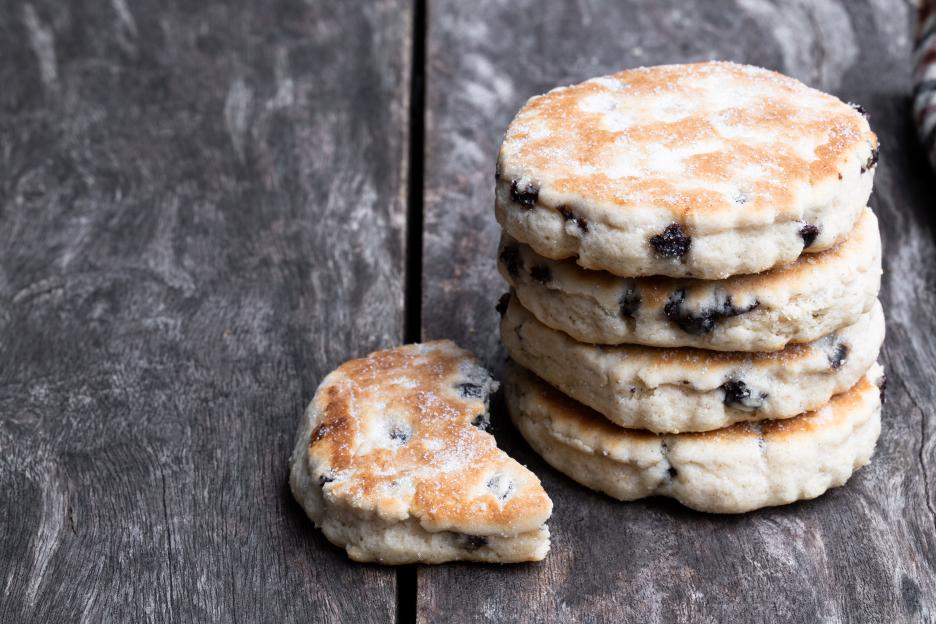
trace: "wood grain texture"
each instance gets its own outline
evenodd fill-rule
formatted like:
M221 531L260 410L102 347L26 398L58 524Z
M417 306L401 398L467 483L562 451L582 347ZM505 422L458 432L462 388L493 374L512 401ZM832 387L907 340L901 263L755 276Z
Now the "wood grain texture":
M936 622L936 389L931 378L936 366L936 184L914 139L909 107L910 9L906 3L880 0L773 3L767 0L680 2L585 0L561 3L431 0L429 7L426 149L423 325L425 338L449 337L478 352L498 372L502 364L493 305L504 288L495 271L494 253L499 232L493 217L493 163L502 131L527 96L629 66L720 58L772 67L865 106L883 145L872 204L882 221L886 270L882 295L888 315L889 335L883 357L890 379L884 428L875 459L846 485L816 500L736 517L720 517L689 512L673 502L654 500L625 504L580 488L539 460L508 426L502 407L495 412L500 442L541 476L555 503L552 552L542 564L497 568L462 565L418 569L418 618L422 622L560 621L565 622Z
M287 491L287 459L300 415L322 376L344 359L402 341L406 165L411 8L404 0L171 3L150 1L0 2L0 622L389 621L395 613L395 570L351 564L314 529Z

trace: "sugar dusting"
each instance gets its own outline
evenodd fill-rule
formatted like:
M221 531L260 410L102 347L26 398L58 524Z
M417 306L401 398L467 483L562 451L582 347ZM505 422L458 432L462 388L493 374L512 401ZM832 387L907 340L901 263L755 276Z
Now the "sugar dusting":
M497 448L493 437L470 423L487 411L487 397L498 385L469 353L444 340L418 345L408 345L344 364L322 385L316 398L325 396L319 409L325 416L312 438L310 458L314 474L330 474L322 488L330 500L343 500L354 507L371 510L384 517L398 519L409 513L424 523L459 526L505 518L506 510L520 514L525 500L547 501L535 477Z
M833 179L851 154L862 152L876 141L865 119L847 104L790 78L761 68L722 62L689 65L639 68L565 87L529 101L508 128L501 153L501 164L508 177L521 171L536 178L545 194L551 185L559 193L577 193L589 200L626 206L675 208L684 205L708 205L709 209L741 215L772 211L791 200L793 189L815 180ZM748 191L750 201L736 202L739 190ZM675 189L676 193L659 193L661 184ZM682 201L704 196L706 201Z

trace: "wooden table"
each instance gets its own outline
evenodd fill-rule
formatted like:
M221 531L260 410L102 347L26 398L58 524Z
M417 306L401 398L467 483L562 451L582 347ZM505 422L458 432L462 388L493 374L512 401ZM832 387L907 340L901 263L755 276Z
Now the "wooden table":
M503 622L935 622L936 612L936 183L915 140L908 108L912 7L898 0L776 2L766 0L514 2L306 0L203 2L6 0L0 11L0 622ZM300 413L323 375L344 360L405 341L449 337L476 351L498 374L503 364L493 305L503 288L494 264L493 165L497 143L512 114L531 95L618 68L712 58L739 60L775 68L866 107L883 146L872 202L885 236L886 363L891 386L875 460L847 484L815 501L734 517L695 514L662 499L622 504L576 486L537 459L505 422L502 404L494 405L500 443L539 474L555 503L552 552L543 563L505 567L471 565L389 568L351 563L314 529L287 492L286 461Z

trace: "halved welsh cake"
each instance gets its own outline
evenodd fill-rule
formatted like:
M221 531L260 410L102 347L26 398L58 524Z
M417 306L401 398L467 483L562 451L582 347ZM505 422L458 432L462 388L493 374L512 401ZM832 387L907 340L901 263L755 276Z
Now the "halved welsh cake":
M291 462L290 484L293 494L330 541L344 548L352 559L393 564L416 562L438 563L454 559L505 563L543 559L549 548L548 518L553 506L536 476L496 447L495 439L484 430L488 422L487 399L497 385L473 355L447 340L402 346L347 362L323 379L303 418Z
M510 364L505 376L506 398L512 420L533 448L552 466L583 485L626 501L654 495L669 496L696 510L723 513L736 513L817 497L830 488L844 484L855 470L866 464L872 456L879 433L884 378L882 368L876 364L849 390L836 396L816 410L787 420L744 423L705 433L658 434L616 426L586 406L573 401L516 364Z

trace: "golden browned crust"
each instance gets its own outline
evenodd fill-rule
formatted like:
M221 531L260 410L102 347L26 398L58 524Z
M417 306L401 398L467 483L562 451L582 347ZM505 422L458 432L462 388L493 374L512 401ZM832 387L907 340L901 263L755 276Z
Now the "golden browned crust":
M343 364L324 380L310 407L313 426L308 448L309 472L320 481L327 500L372 513L385 520L415 518L428 531L452 530L472 534L514 535L541 527L551 513L551 502L534 475L497 448L494 438L471 423L486 414L486 398L492 383L474 357L449 341L437 341L378 352Z
M551 199L574 198L583 206L599 206L620 216L637 210L650 211L641 221L657 220L653 215L665 214L667 219L710 231L739 226L791 221L802 217L804 187L839 180L846 167L860 168L878 143L864 116L834 97L814 90L791 78L764 69L722 62L635 68L531 98L509 126L499 156L499 170L509 179L530 179L540 185L540 198L548 205Z

